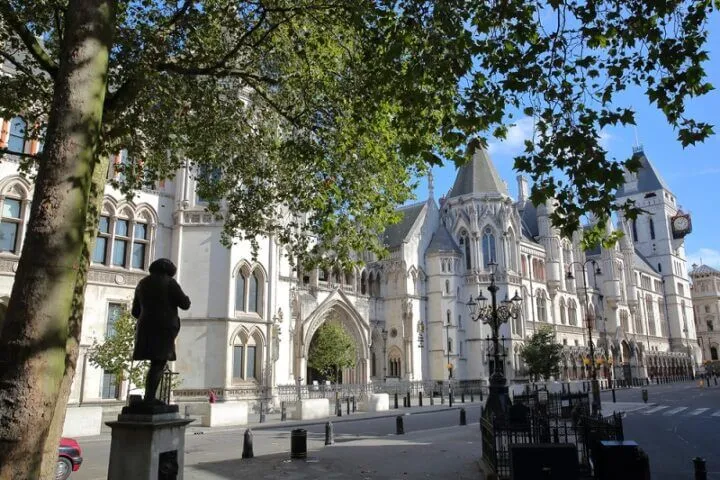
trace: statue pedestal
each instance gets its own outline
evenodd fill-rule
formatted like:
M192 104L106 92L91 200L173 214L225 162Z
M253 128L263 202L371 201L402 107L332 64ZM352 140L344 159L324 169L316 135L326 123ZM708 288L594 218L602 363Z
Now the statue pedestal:
M106 423L112 430L112 435L108 476L108 480L125 480L129 479L146 480L183 480L185 427L194 420L181 418L177 405L151 405L137 404L124 408L116 421Z

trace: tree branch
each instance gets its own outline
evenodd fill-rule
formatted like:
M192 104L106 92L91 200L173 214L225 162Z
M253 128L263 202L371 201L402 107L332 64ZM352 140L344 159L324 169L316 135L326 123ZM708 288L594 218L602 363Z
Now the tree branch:
M54 79L57 73L58 67L33 34L18 17L12 7L7 0L0 0L0 12L5 19L20 38L30 53L40 66L44 70Z
M21 62L16 59L13 55L4 51L0 50L0 57L4 58L15 66L19 70L22 72L38 86L45 90L45 87L38 78L37 74L33 72L25 65Z

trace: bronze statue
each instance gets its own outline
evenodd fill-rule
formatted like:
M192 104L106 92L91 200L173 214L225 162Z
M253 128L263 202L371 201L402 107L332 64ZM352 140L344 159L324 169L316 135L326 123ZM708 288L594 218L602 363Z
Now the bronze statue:
M156 400L156 394L166 362L176 360L175 343L180 327L178 308L185 310L189 309L191 301L174 278L177 269L171 260L162 258L153 262L149 268L150 274L141 280L136 287L132 310L132 316L138 319L133 360L150 360L150 367L146 378L144 404L164 404L161 400Z

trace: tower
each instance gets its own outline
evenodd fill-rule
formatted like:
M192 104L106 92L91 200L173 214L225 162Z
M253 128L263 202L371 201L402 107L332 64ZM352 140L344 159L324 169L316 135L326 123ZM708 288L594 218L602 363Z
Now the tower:
M684 247L684 237L691 232L690 216L682 212L675 196L645 154L641 147L635 147L633 157L641 165L636 173L626 172L626 183L618 190L617 201L621 204L631 201L644 212L634 220L628 220L630 239L635 250L648 260L653 269L662 276L670 344L671 350L690 352L696 337L689 280Z

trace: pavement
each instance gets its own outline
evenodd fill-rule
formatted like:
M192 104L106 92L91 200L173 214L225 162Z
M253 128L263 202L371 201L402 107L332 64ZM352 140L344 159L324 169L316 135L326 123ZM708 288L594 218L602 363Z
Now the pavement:
M251 425L255 458L251 460L240 460L243 446L243 435L248 426L212 428L196 426L187 428L185 444L185 479L225 479L245 477L254 478L404 478L405 471L419 478L481 478L477 464L481 453L479 428L477 424L481 410L481 403L454 404L451 409L447 403L442 405L407 408L374 413L358 413L329 418L334 424L336 445L326 447L323 442L326 420L297 422L293 421L280 422L279 418L269 417L266 423ZM110 434L103 435L78 439L83 449L84 463L80 470L72 475L71 480L106 480L109 460ZM298 426L308 431L308 449L310 460L289 462L290 431ZM399 414L403 417L406 435L396 436L396 418ZM469 426L459 427L459 408L466 408ZM444 448L444 442L452 445L451 451ZM429 471L430 477L422 476Z
M694 471L692 459L699 456L707 461L707 480L720 480L720 386L701 386L695 381L633 388L616 392L616 402L612 403L612 393L602 392L602 413L624 412L623 424L625 440L635 440L649 456L652 480L680 480L693 478ZM648 401L646 405L642 400L642 388L648 389Z

